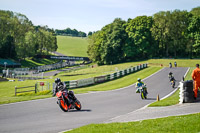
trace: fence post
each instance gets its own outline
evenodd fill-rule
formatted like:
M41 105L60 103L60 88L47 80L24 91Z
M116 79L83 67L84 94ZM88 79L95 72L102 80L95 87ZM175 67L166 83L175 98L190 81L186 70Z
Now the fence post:
M16 93L17 87L15 85L15 97L16 95L17 91Z
M107 75L107 80L110 80L111 75L110 77L110 75L111 74Z
M37 83L35 83L35 93L37 93Z

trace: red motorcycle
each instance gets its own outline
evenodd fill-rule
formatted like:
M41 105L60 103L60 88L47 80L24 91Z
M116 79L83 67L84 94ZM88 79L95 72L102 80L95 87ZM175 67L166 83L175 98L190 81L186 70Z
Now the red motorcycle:
M60 91L56 93L57 99L58 99L57 103L61 109L65 112L68 112L70 108L71 109L75 109L74 108L78 110L81 110L81 105L80 101L76 98L73 92L73 91L66 92L68 91L65 90L60 90Z

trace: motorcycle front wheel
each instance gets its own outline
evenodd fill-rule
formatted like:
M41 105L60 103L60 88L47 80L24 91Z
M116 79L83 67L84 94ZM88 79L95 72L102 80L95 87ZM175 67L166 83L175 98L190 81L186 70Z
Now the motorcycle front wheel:
M147 94L142 91L141 94L141 98L143 99L147 99L146 95Z
M63 100L58 100L59 107L65 112L68 112L69 108L68 108L67 104L65 104Z
M81 105L80 101L76 100L75 104L75 108L78 110L81 110Z

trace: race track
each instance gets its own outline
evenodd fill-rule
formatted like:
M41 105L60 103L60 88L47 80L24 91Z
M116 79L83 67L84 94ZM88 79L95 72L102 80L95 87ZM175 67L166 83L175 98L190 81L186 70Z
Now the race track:
M82 110L80 111L71 110L70 112L63 112L56 103L56 98L52 98L22 102L12 104L2 105L0 107L0 133L40 133L55 133L75 128L92 123L101 123L117 116L126 114L133 111L143 107L148 104L156 100L158 93L161 99L162 98L174 90L171 88L168 76L169 71L172 71L177 81L176 84L180 81L186 72L188 68L165 68L148 78L142 81L147 85L149 94L147 100L142 100L139 94L136 94L134 85L121 89L110 91L82 94L76 95L82 104Z

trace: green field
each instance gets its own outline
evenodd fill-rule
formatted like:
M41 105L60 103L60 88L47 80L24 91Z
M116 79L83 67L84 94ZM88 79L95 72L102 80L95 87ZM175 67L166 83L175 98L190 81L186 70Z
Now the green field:
M88 43L87 38L76 37L62 36L57 36L57 40L58 48L57 52L61 53L67 56L76 56L85 57L89 56L87 54L87 48L89 44Z
M181 116L175 116L164 118L154 119L139 121L135 122L119 123L99 124L92 124L75 129L72 130L65 133L199 133L200 131L200 113L196 113L198 114L185 115Z
M33 67L46 65L56 63L58 62L58 60L52 59L24 59L26 60L22 60L21 63L21 67L24 67L22 68L26 67L30 68Z

